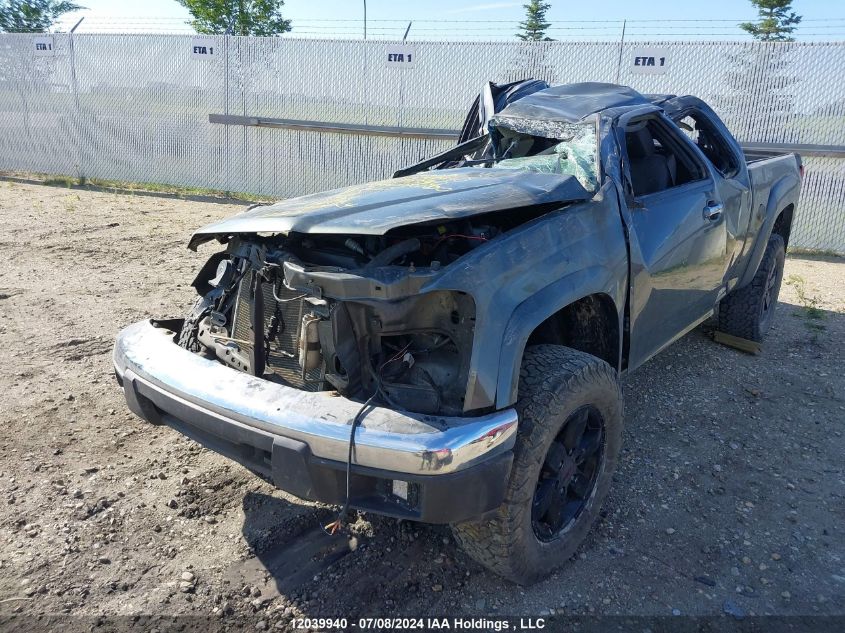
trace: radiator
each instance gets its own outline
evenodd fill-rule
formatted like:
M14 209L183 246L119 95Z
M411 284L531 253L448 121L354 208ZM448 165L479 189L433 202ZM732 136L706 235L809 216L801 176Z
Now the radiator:
M323 369L319 368L306 372L304 380L298 358L298 347L302 317L307 306L299 293L288 289L281 284L276 286L276 292L281 302L276 301L271 283L262 283L260 287L264 297L264 330L267 335L273 315L277 313L280 320L275 337L267 342L266 368L280 378L282 382L290 386L309 391L317 391L323 389ZM251 297L252 273L248 273L241 281L234 309L234 317L232 337L241 341L252 340L251 317L252 302Z

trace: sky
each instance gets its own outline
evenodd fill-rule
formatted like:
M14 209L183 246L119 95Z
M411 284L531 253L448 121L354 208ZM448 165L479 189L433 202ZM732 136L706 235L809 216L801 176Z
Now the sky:
M551 8L546 16L553 25L549 35L555 39L618 39L625 19L626 39L748 39L736 26L737 22L755 19L756 11L748 0L711 0L695 3L672 0L602 0L600 12L594 2L551 0ZM401 39L409 21L413 21L408 39L494 39L511 38L524 14L523 2L472 0L434 0L410 2L391 0L367 0L368 37L375 39ZM86 17L76 32L135 32L140 31L191 32L184 22L191 16L176 0L74 0L87 9L65 16L57 28L64 31L81 17ZM362 37L364 0L286 0L282 14L293 21L293 35L308 37ZM793 7L804 19L797 33L800 40L813 41L845 40L845 0L794 0Z

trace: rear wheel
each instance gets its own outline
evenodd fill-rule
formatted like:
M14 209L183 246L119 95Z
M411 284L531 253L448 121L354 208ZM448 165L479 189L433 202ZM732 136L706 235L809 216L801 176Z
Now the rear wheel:
M605 362L588 354L560 346L542 345L527 349L520 375L519 398L516 407L520 416L519 431L514 451L514 462L504 501L490 518L454 525L453 531L457 540L471 557L498 574L518 583L527 584L540 579L571 557L597 516L609 488L620 450L622 425L622 397L615 371Z
M719 306L718 329L734 336L758 342L762 342L772 323L782 281L785 257L785 248L783 238L777 234L772 234L757 271L751 283L733 292L723 299Z

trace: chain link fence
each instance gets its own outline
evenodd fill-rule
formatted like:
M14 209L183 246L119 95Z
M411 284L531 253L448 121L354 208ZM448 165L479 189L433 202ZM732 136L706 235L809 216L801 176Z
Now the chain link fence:
M455 141L447 136L362 134L209 122L209 116L279 119L374 127L456 130L485 81L505 82L530 76L554 83L590 81L623 83L646 93L696 94L711 103L742 142L820 145L804 159L807 175L791 244L800 248L845 252L845 87L845 43L673 42L415 42L408 45L414 64L388 64L386 53L399 45L376 41L172 35L50 35L0 34L0 171L25 171L139 182L151 182L286 197L387 177L396 169L450 147ZM645 50L666 58L665 68L638 68L634 60Z

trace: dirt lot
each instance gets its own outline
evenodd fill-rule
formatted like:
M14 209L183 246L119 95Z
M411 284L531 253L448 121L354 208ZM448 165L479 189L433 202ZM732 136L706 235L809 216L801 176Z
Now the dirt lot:
M845 259L789 257L776 323L762 355L756 358L711 342L706 326L698 329L624 381L627 411L624 450L605 515L573 561L549 579L527 589L513 586L484 571L458 550L447 529L364 516L353 526L354 537L328 538L317 526L332 510L287 496L235 465L166 429L149 426L129 413L112 375L110 351L117 330L149 315L181 316L194 298L189 283L211 248L194 255L184 247L193 228L243 209L236 204L79 190L0 180L0 245L4 254L0 282L0 613L101 615L184 614L211 616L211 622L261 629L287 628L291 616L436 615L754 615L845 615L845 381L842 362L845 333Z

